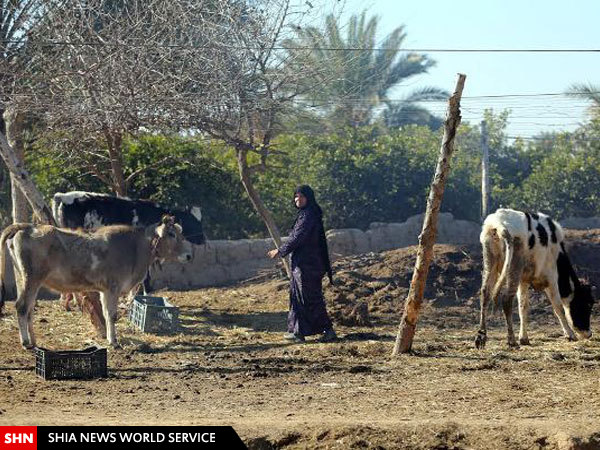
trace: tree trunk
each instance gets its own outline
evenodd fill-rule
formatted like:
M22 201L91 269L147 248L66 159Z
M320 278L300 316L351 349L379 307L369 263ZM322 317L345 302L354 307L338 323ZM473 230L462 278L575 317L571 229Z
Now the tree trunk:
M122 148L122 141L123 135L119 132L106 131L105 134L107 140L111 169L111 177L113 186L112 187L115 194L119 197L127 197L127 186L124 174Z
M5 134L6 134L6 129L4 115L6 111L2 108L0 108L0 133Z
M8 142L5 135L0 133L0 154L17 185L25 195L38 219L42 222L54 225L56 224L51 211L23 164L17 157L13 149Z
M23 122L23 114L14 109L7 109L4 114L6 129L6 139L13 149L18 160L23 164L24 162ZM29 210L27 199L19 187L14 175L11 173L11 187L12 209L12 215L13 223L29 223L31 218Z
M461 119L460 112L460 103L466 75L459 74L454 94L449 99L442 144L435 174L431 186L422 231L419 237L419 244L417 252L417 258L409 292L405 304L404 310L392 355L396 356L400 353L408 353L411 349L419 313L421 306L430 263L431 263L437 230L438 216L445 186L450 170L450 163L453 151L454 138Z
M259 193L256 189L252 180L250 170L248 166L247 155L247 150L241 149L236 149L240 179L255 209L267 227L269 233L275 244L276 248L280 248L282 242L280 233L271 213L265 206ZM287 275L291 280L291 270L287 258L282 258L283 264Z

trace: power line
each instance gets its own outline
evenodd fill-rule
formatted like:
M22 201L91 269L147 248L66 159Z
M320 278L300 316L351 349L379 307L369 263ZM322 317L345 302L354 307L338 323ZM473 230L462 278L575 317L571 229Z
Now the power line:
M155 43L151 44L140 42L141 43L96 42L50 41L35 42L37 45L46 46L86 46L105 47L158 48L181 48L194 49L225 48L241 50L306 50L329 51L368 51L379 52L383 51L431 53L600 53L600 49L592 48L520 48L439 48L435 47L427 48L348 47L310 46L271 46L267 47L224 44L220 45L211 44L205 45L163 44ZM27 40L0 40L4 44L14 44L25 43Z
M555 97L564 97L560 100L577 101L584 101L589 102L588 99L583 99L569 98L573 96L586 96L594 94L600 94L600 92L541 93L525 94L500 94L473 96L462 96L463 100L518 98ZM166 94L152 95L144 94L138 95L128 92L121 92L109 91L101 94L109 96L121 96L137 100L159 100L163 98L173 99L177 101L183 101L179 98L200 97L202 95L195 93L179 93L175 96ZM297 98L290 101L297 104L303 103L310 107L316 108L329 105L344 104L368 104L371 102L367 99L354 98L338 100L315 101L307 98ZM391 98L377 103L385 104L386 102L428 103L447 103L447 99L425 99L414 101L408 101L404 98ZM35 98L46 99L59 97L63 96L43 96L38 94L28 93L13 94L15 98ZM68 98L88 98L88 96L81 94L70 94ZM546 107L546 105L539 105L538 108L542 107ZM524 107L517 104L515 107ZM568 105L563 107L574 107ZM550 105L552 106L559 107L558 105Z

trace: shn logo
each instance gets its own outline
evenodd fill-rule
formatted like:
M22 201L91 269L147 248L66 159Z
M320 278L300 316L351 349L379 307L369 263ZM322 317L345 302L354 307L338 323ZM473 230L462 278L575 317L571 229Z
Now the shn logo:
M37 427L33 426L0 426L0 450L9 449L15 450L28 449L37 449Z
M34 444L34 433L4 433L4 444Z

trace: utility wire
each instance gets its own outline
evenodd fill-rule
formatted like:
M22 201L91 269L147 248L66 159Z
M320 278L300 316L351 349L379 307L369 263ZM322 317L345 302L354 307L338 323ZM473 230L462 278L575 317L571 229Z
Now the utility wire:
M600 53L600 49L592 48L503 48L410 48L362 47L296 46L268 46L270 47L233 45L228 44L218 45L211 44L207 45L163 44L154 43L150 44L145 43L91 42L55 41L43 41L35 43L44 46L90 46L123 47L140 48L145 47L154 48L158 47L163 48L179 48L196 49L219 48L227 48L239 50L306 50L329 51L382 51L436 53ZM19 40L0 40L4 44L13 44L26 43L25 39Z

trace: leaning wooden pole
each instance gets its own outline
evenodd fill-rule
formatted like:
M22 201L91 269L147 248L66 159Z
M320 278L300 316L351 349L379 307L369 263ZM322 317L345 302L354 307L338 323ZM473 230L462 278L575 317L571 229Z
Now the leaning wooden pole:
M432 259L437 230L438 217L445 186L450 170L450 165L456 132L461 120L460 111L460 102L465 81L467 75L459 74L455 90L448 102L443 138L435 174L430 189L422 231L418 238L419 242L416 261L410 288L405 305L392 355L395 356L401 353L406 353L411 351L419 313L422 303L426 281L430 264Z

